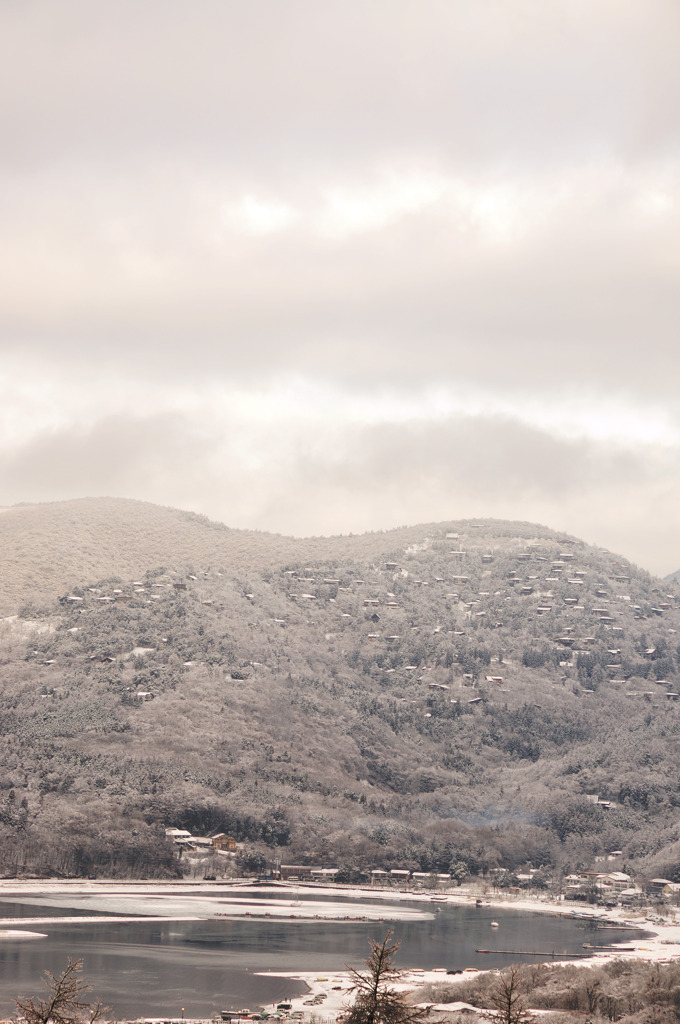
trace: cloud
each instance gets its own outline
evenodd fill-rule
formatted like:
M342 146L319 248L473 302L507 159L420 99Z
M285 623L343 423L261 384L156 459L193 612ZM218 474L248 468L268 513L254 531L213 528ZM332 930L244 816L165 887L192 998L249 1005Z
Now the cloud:
M675 389L676 244L680 215L667 173L665 191L656 191L654 170L609 184L617 169L599 168L565 177L551 187L511 181L486 187L452 178L391 178L366 190L345 188L341 196L296 207L290 197L235 197L230 206L222 190L192 201L189 179L177 194L157 192L143 215L145 190L152 192L151 182L131 201L93 216L89 203L74 207L74 218L45 237L44 219L13 224L11 214L0 247L0 268L7 286L2 307L6 348L43 354L59 346L62 358L104 367L134 358L141 370L165 377L180 372L206 376L291 371L352 375L377 382L439 376L521 386L528 379L540 387L574 386L585 378L602 388ZM658 373L641 372L652 347ZM80 181L82 197L95 201ZM342 202L352 213L340 218Z
M54 500L84 493L113 494L190 508L239 526L301 535L358 532L415 522L477 516L541 521L611 547L659 572L667 568L679 491L680 448L649 441L632 445L583 437L567 439L507 416L459 413L440 416L437 421L411 415L387 418L395 408L386 403L371 425L349 404L341 416L322 398L293 388L288 394L310 402L306 412L286 418L278 411L264 417L249 409L244 394L224 410L208 401L200 418L193 411L104 416L92 425L37 432L29 442L0 458L0 469L8 501L41 500L47 491ZM641 525L651 520L655 524L652 532ZM265 394L251 396L265 404Z
M0 172L0 392L0 450L5 501L56 498L103 491L196 508L233 523L294 532L355 529L465 513L516 515L615 541L634 554L649 516L658 521L676 494L678 430L678 239L680 228L680 154L675 106L680 84L676 47L680 10L674 0L479 0L457 3L423 0L249 2L122 0L110 8L75 0L27 0L0 10L0 118L4 144ZM639 557L657 565L672 535L660 527Z

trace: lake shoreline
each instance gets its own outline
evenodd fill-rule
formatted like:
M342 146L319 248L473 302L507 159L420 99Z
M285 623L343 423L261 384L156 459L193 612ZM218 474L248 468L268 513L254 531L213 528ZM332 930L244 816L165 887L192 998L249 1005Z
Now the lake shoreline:
M382 939L394 923L433 920L441 907L458 905L490 913L508 911L596 921L625 929L645 929L645 938L631 931L631 938L617 943L634 947L582 955L577 959L546 956L545 962L598 966L613 958L642 959L662 962L680 957L680 923L660 924L619 910L602 911L546 898L482 893L467 886L453 892L409 892L367 887L275 883L183 881L124 882L107 880L1 879L0 898L36 906L36 916L0 920L8 926L5 947L29 933L16 927L67 921L71 924L130 922L214 921L225 918L261 923L266 917L284 926L288 923L312 927L312 921L330 923L366 921L374 928L380 923ZM294 960L290 970L253 970L257 976L288 979L305 987L302 993L290 999L293 1009L335 1018L346 1006L352 992L349 970L299 970ZM455 984L487 970L481 966L452 976L442 967L425 970L405 965L401 987L410 990L431 982ZM50 919L40 915L40 905L65 908L87 904L94 913ZM113 915L110 908L121 903L126 907ZM309 1000L324 996L322 1004L309 1005ZM340 899L356 901L351 908ZM140 914L140 906L153 912ZM265 1004L267 1010L276 1004Z
M577 917L643 931L645 938L640 937L633 950L618 949L625 943L612 944L612 952L596 952L578 959L550 959L545 962L552 964L576 963L586 967L600 966L606 961L619 958L648 960L662 963L667 961L680 959L680 923L663 925L648 919L632 919L623 907L610 910L591 909L586 906L565 906L564 902L543 897L538 898L483 894L478 891L467 889L457 893L443 892L421 893L399 892L400 900L436 900L437 904L472 905L481 900L483 905L530 913L540 913L569 918ZM325 1015L334 1016L346 1009L346 1002L351 986L349 971L327 972L327 980L320 979L317 972L276 972L275 974L304 982L310 987L310 995L292 1000L293 1010L304 1010L304 999L325 993L323 1005ZM401 982L396 988L407 992L421 985L445 982L454 986L468 980L473 974L488 973L482 970L472 969L453 975L439 969L427 971L405 969ZM377 898L394 899L396 895L388 890L369 890L358 887L350 889L342 887L345 895L367 898L369 892ZM297 884L296 889L302 890L307 887ZM496 973L499 968L490 968Z

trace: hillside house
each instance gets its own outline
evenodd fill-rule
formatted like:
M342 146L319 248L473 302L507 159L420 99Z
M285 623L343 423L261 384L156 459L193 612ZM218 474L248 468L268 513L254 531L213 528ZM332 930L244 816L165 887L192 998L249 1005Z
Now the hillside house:
M594 884L602 877L602 873L593 870L579 871L579 879L582 884Z
M670 880L663 878L655 878L648 881L647 886L646 885L647 892L654 894L655 893L660 894L666 886L674 885Z
M281 880L311 880L312 876L312 867L305 865L287 865L281 864L279 871Z
M213 840L208 837L202 837L190 836L189 843L197 850L206 851L213 848Z
M603 876L601 880L607 887L611 887L616 892L621 892L629 888L630 888L632 881L629 875L622 872L613 872L604 876Z
M316 881L320 881L333 882L339 872L339 868L312 868L310 873L312 878Z
M215 849L223 851L234 852L237 848L237 843L234 838L222 832L219 832L211 836L212 842Z

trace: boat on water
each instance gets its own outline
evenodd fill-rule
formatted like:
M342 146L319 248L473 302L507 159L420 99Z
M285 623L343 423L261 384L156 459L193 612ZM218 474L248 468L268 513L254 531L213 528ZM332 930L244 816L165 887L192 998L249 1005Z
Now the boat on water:
M492 921L491 923L491 927L493 928L497 928L499 927L499 923L496 921Z

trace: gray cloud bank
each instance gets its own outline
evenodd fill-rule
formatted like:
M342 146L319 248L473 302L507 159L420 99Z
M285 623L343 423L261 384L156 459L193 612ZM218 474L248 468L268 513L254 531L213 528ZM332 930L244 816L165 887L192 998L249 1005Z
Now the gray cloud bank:
M235 524L298 533L344 531L467 514L537 519L617 549L659 572L680 566L680 544L675 536L680 425L677 343L680 216L678 5L670 0L457 0L305 2L145 0L104 5L27 0L0 9L0 123L4 140L0 171L0 462L3 503L110 492L199 509Z
M94 494L115 494L204 511L232 525L295 534L346 533L472 515L522 519L529 508L533 520L568 529L593 542L600 542L661 573L676 541L676 510L680 496L680 457L677 451L648 446L636 450L607 442L559 439L541 430L492 416L460 417L434 423L387 423L336 430L332 418L277 435L277 426L253 443L254 459L243 443L251 438L242 424L198 429L194 418L172 413L149 418L110 416L85 431L55 431L0 459L0 472L7 501L65 499L81 491L85 479Z

